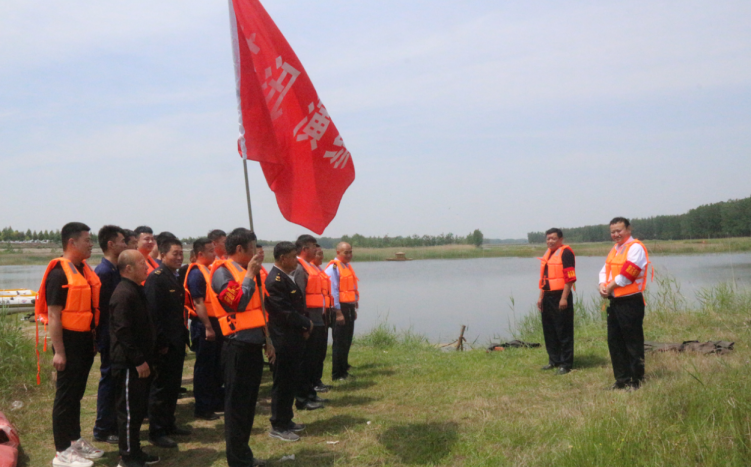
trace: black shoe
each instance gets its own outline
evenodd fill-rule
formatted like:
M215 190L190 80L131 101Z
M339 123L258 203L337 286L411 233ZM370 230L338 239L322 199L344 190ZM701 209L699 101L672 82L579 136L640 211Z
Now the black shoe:
M122 457L116 467L145 467L146 464L141 460L137 458L132 458L124 459Z
M547 364L540 369L543 370L551 370L556 368L556 366L555 365Z
M283 441L292 442L298 441L300 438L298 435L291 431L287 430L280 430L272 428L273 429L269 432L269 436L273 438L279 439Z
M255 467L264 467L266 466L266 462L267 461L256 458L254 458L252 462L252 466Z
M329 402L329 399L322 398L316 395L308 398L308 401L312 402L323 403Z
M316 385L313 389L318 393L324 393L329 392L330 388L331 387L326 385L320 384L322 385Z
M183 387L180 387L179 392L180 394L184 394L188 392L187 388Z
M214 412L209 412L205 413L196 413L194 418L210 421L216 420L220 419L220 416Z
M118 435L112 434L104 437L95 436L93 437L94 441L98 442L102 442L110 444L117 444L119 443L119 439Z
M144 464L149 465L155 464L159 462L160 461L160 457L155 455L153 455L143 452L142 451L139 457L138 455L139 458Z
M169 435L181 436L185 436L193 434L192 433L192 431L184 428L180 428L176 427L169 431Z
M167 436L160 436L162 437L155 438L149 437L149 442L155 446L163 448L177 448L179 444Z
M571 372L571 369L564 367L559 367L555 374L558 375L563 375L567 374Z
M295 405L298 410L313 410L320 409L324 408L323 404L322 404L318 402L306 401L302 403L295 401Z
M292 422L291 422L287 429L287 431L297 432L301 432L305 430L306 426L303 424L299 424Z

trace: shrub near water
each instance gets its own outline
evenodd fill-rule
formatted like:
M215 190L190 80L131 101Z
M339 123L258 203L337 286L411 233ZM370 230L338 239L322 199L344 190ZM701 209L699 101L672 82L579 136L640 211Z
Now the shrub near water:
M24 391L35 385L36 379L36 355L34 349L34 341L23 333L22 324L18 315L10 315L0 308L0 411L6 410L14 397L19 391Z

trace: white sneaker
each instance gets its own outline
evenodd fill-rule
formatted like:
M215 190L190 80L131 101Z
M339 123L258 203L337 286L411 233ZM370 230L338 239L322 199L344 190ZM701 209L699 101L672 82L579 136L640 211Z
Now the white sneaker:
M62 452L58 452L52 462L53 466L58 467L93 467L93 461L81 457L72 445L71 447Z
M102 457L104 453L104 451L95 447L89 442L82 437L71 445L71 448L75 450L80 456L86 459L98 459Z

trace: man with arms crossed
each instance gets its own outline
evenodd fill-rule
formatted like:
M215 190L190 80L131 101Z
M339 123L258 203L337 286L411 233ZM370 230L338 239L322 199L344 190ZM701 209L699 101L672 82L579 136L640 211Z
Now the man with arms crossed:
M607 310L608 344L616 382L611 388L633 390L639 389L644 376L644 342L643 323L645 307L643 292L646 287L646 273L649 263L647 250L643 243L631 236L630 220L622 217L617 217L610 221L611 237L616 243L607 257L606 262L599 275L599 291L602 297L610 300Z
M574 301L571 291L572 287L576 280L575 265L575 256L572 249L567 245L563 245L563 232L557 228L552 228L545 232L548 249L543 257L541 267L539 284L540 294L537 305L541 315L546 348L549 358L548 364L541 369L546 370L558 368L557 374L562 375L570 372L573 364L574 350Z
M112 295L110 303L110 330L112 373L117 401L117 422L119 437L120 467L142 467L159 461L159 457L148 454L141 450L140 437L140 429L148 407L149 389L153 375L151 370L155 357L156 333L148 307L148 303L141 283L146 279L148 268L145 260L140 252L133 250L128 250L121 253L117 263L119 272L122 279Z
M54 352L53 365L57 373L56 390L52 413L53 436L57 453L51 464L57 467L89 467L94 463L90 460L102 457L103 451L95 448L81 437L80 414L81 402L95 354L95 333L99 312L99 294L101 285L98 277L85 261L91 256L92 246L90 228L83 223L70 222L61 229L63 256L52 260L45 271L35 305L36 321L47 324Z

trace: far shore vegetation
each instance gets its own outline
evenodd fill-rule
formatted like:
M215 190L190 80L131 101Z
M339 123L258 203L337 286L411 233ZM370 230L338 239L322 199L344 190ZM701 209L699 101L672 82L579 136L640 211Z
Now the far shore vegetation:
M406 258L414 260L491 258L496 257L541 257L547 248L544 244L484 244L480 247L463 244L421 247L354 248L354 262L382 261L396 257L396 253L404 253ZM651 255L682 255L751 252L751 237L713 239L660 241L647 239L645 243ZM24 244L0 243L0 266L17 265L46 265L52 259L61 255L62 251L59 245L51 244ZM578 256L606 256L613 244L612 242L569 243ZM101 261L102 254L99 248L95 246L89 264L95 265ZM333 259L336 255L334 248L324 249L325 261ZM187 254L190 244L186 244L186 260Z
M606 391L613 379L606 339L606 323L599 299L593 297L576 300L575 370L566 376L555 376L539 369L548 361L544 348L486 352L484 342L465 352L440 350L415 330L396 329L387 322L356 336L350 359L355 380L334 384L324 410L296 412L295 421L307 425L298 443L284 443L268 438L271 382L270 371L264 370L254 428L249 442L258 457L271 460L270 465L309 466L572 466L664 466L673 465L746 466L751 458L751 375L748 370L751 334L749 290L723 283L700 291L694 299L681 295L679 283L662 276L648 289L645 331L647 341L667 342L723 340L737 343L734 351L722 356L693 353L647 353L645 385L638 392ZM42 354L42 384L37 387L33 324L0 312L0 408L18 428L22 442L21 465L48 465L54 455L50 417L55 388L51 376L51 351ZM192 376L195 354L188 352L182 383L190 392L178 401L177 424L191 428L194 435L180 438L180 450L157 449L145 442L145 450L161 455L160 467L226 467L223 420L207 421L193 419ZM543 342L539 314L532 310L518 319L509 336L530 342ZM82 430L89 438L96 414L97 358L82 405ZM113 466L117 464L117 445L97 444L107 452L98 465ZM488 322L486 329L504 329L506 323ZM330 383L330 351L323 380ZM462 317L456 316L457 334ZM295 460L281 461L292 454ZM146 440L147 425L141 433Z

